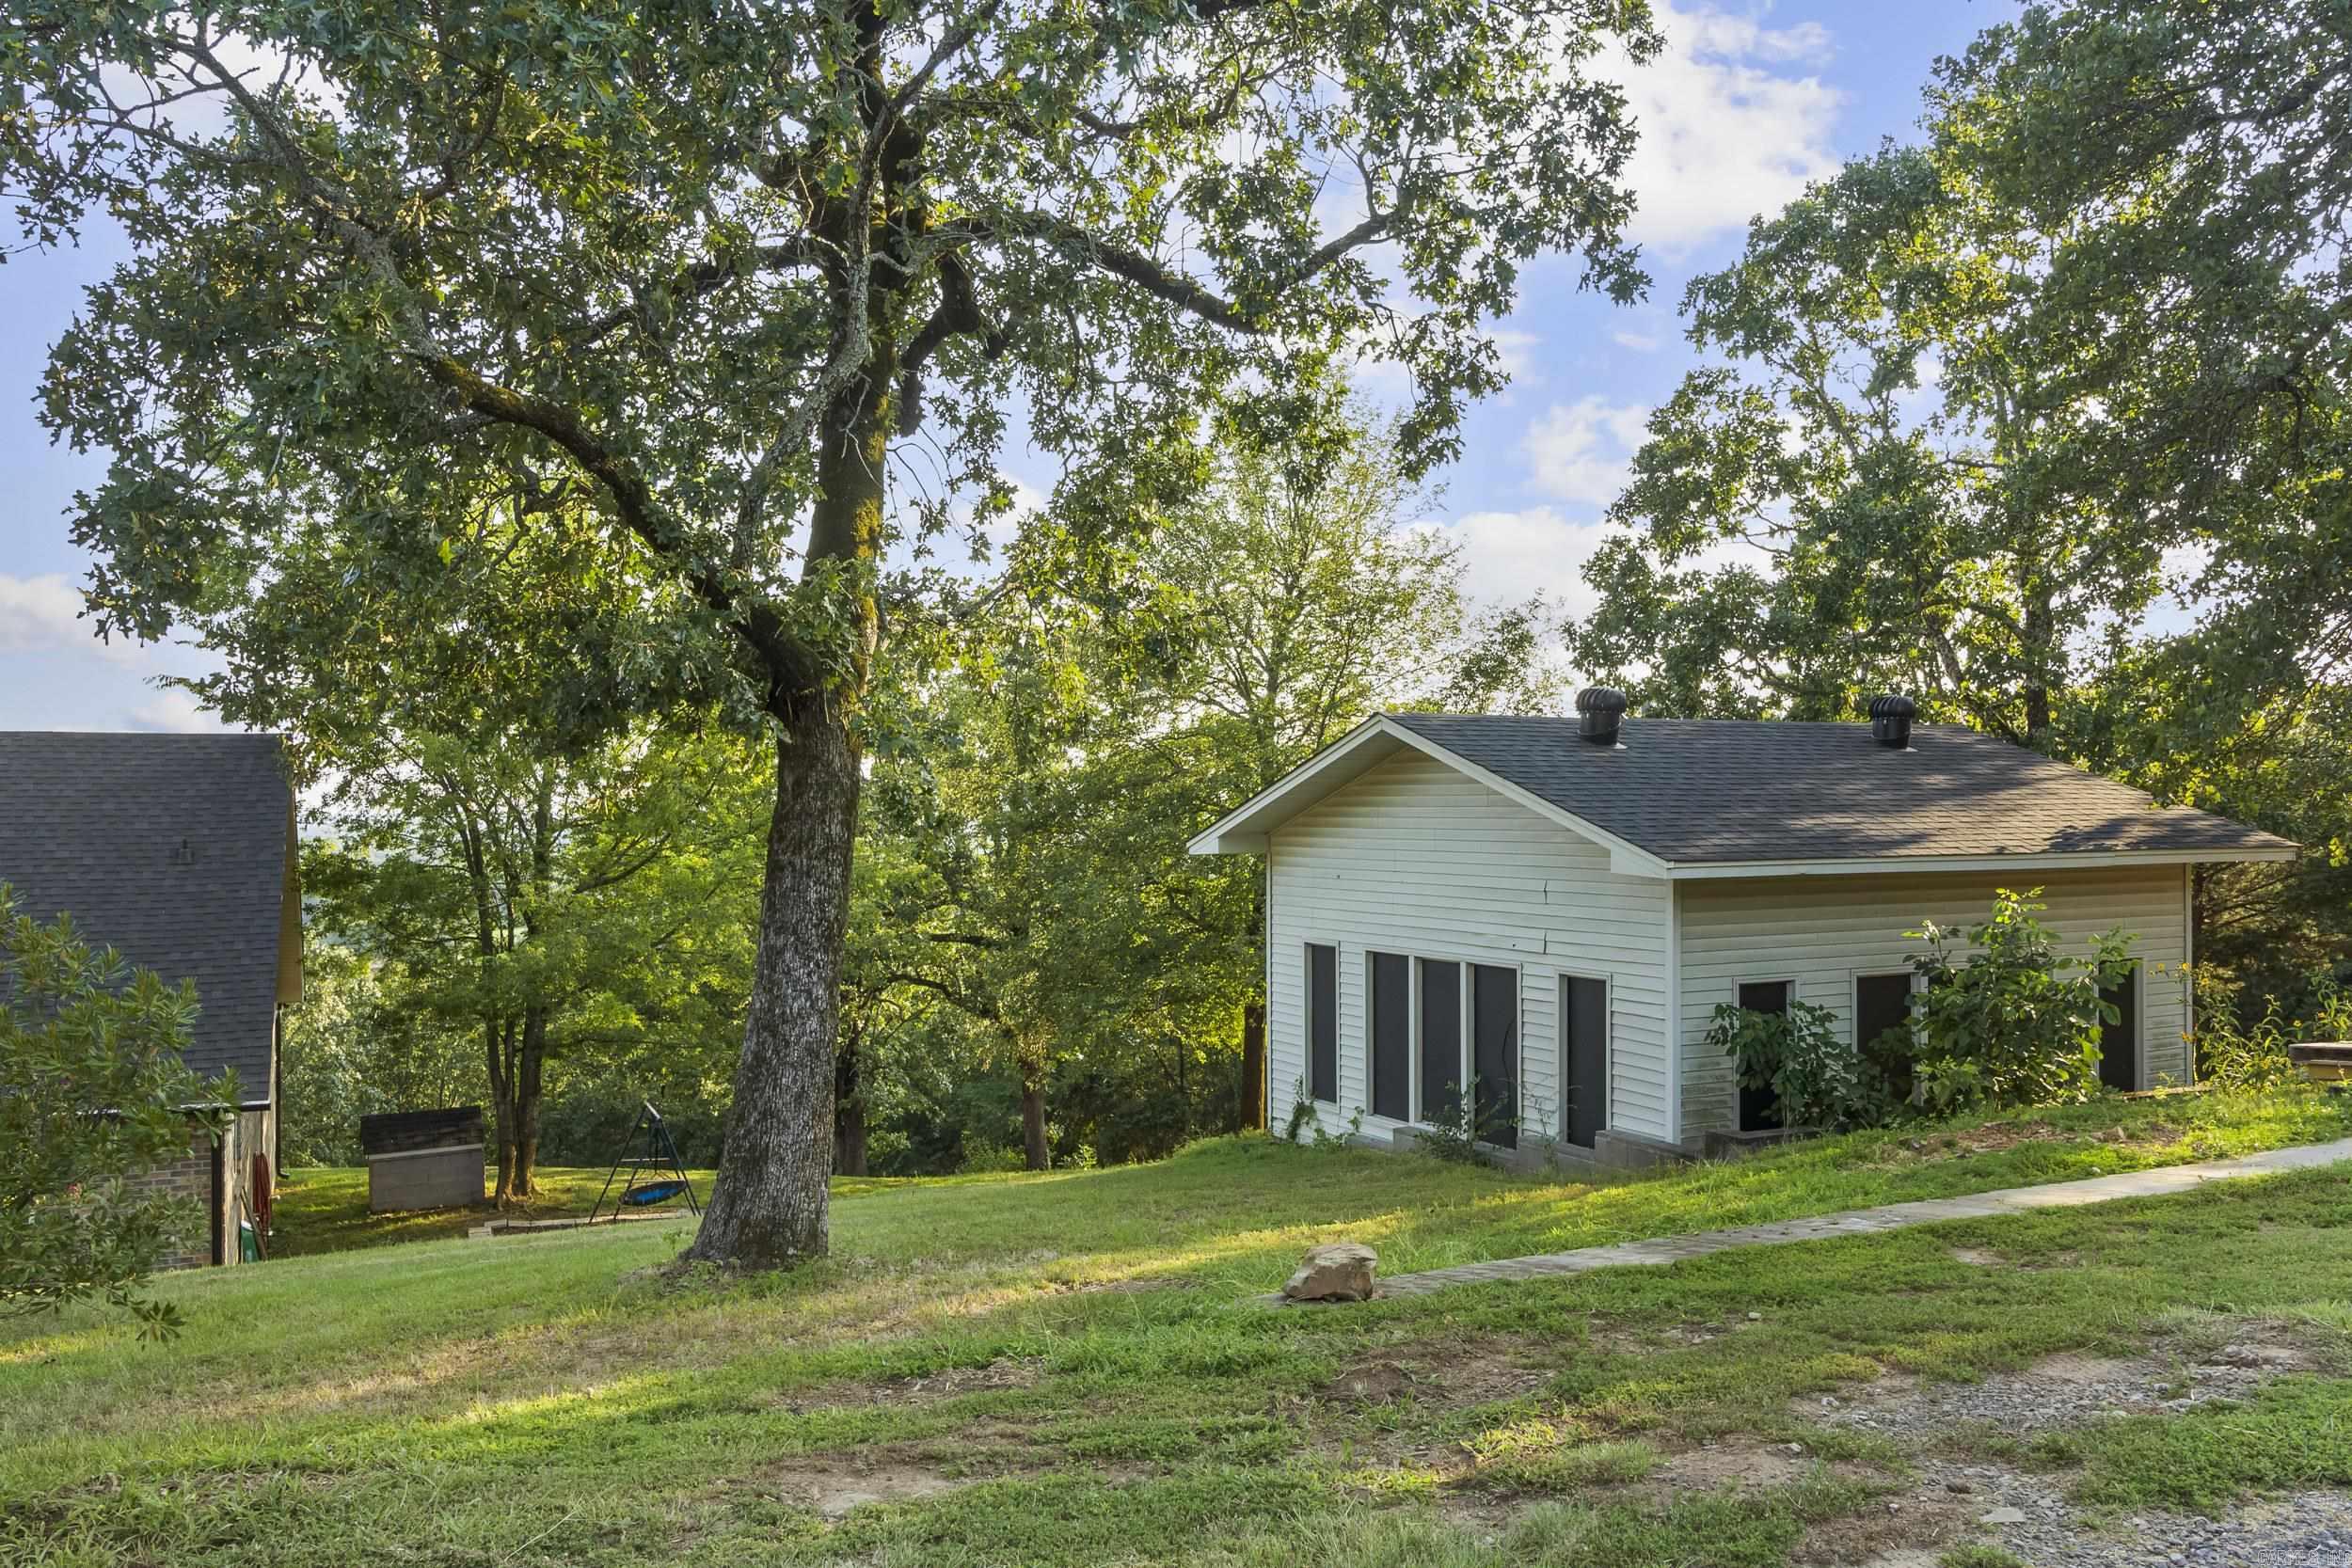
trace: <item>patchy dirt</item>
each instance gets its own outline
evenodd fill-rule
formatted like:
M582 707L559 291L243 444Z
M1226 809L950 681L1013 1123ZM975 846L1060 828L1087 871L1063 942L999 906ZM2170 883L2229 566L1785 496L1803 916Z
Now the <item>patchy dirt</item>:
M2008 1260L1997 1252L1987 1249L1964 1247L1948 1248L1948 1255L1953 1260L1971 1266L1986 1268L2004 1268L2010 1266Z
M1803 1445L1790 1443L1767 1444L1743 1437L1705 1444L1666 1459L1643 1484L1665 1492L1688 1491L1715 1492L1726 1487L1759 1488L1784 1485L1804 1478L1819 1461L1807 1455Z
M2137 1355L2068 1351L1972 1384L1935 1383L1898 1370L1791 1402L1804 1421L1871 1433L1903 1454L1907 1463L1890 1469L1857 1462L1823 1462L1808 1444L1738 1435L1669 1452L1640 1478L1566 1484L1582 1498L1659 1510L1691 1495L1774 1492L1822 1472L1891 1489L1845 1516L1809 1525L1789 1559L1804 1568L1938 1568L1949 1549L1969 1541L1998 1546L2041 1568L2341 1568L2352 1563L2352 1496L2313 1492L2224 1511L2217 1518L2161 1512L2123 1518L2078 1510L2068 1497L2068 1478L2030 1468L2020 1449L2041 1433L2083 1430L2119 1414L2171 1414L2214 1399L2241 1399L2279 1375L2342 1370L2346 1352L2340 1337L2295 1323L2194 1314L2168 1323ZM1447 1519L1499 1541L1535 1496L1480 1482L1481 1464L1464 1442L1408 1438L1384 1408L1408 1404L1419 1413L1470 1407L1536 1393L1549 1380L1561 1348L1530 1341L1447 1341L1394 1343L1345 1368L1309 1398L1290 1403L1318 1446L1358 1464L1437 1482L1434 1503ZM1692 1322L1666 1325L1595 1325L1593 1346L1635 1355L1736 1333L1745 1324ZM1962 1259L1989 1269L2014 1266L1995 1253Z
M882 1449L858 1456L805 1455L763 1467L746 1485L748 1489L776 1501L812 1509L828 1519L838 1519L859 1507L881 1503L906 1502L932 1497L973 1483L978 1477L951 1478L931 1467L910 1462Z
M1868 1564L1872 1568L1923 1568L1935 1563L1943 1550L1969 1532L1973 1519L1963 1499L1939 1491L1924 1490L1874 1501L1856 1513L1810 1526L1790 1557L1793 1563L1830 1565Z
M1057 1280L1048 1282L1045 1289L1056 1294L1141 1293L1186 1288L1187 1281L1168 1276L1136 1276L1111 1279L1082 1281Z
M1378 1405L1409 1399L1422 1407L1456 1408L1501 1402L1535 1392L1554 1377L1556 1367L1530 1346L1503 1338L1468 1346L1454 1341L1412 1342L1390 1347L1347 1367L1317 1391L1317 1400L1328 1404Z
M1041 1358L1001 1358L980 1367L952 1368L934 1372L872 1381L837 1379L779 1393L774 1402L777 1407L797 1415L830 1408L849 1408L881 1404L924 1403L997 1389L1030 1387L1043 1375Z

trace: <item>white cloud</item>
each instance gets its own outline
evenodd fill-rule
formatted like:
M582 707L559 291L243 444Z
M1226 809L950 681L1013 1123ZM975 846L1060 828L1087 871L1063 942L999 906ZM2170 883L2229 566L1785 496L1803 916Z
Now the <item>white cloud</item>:
M1531 379L1541 379L1535 371L1541 341L1536 334L1519 329L1502 328L1492 332L1490 336L1497 348L1500 367L1513 381L1523 383Z
M1517 512L1472 513L1448 525L1448 536L1461 547L1466 593L1489 603L1516 602L1540 591L1553 605L1580 617L1596 609L1597 597L1581 578L1581 568L1613 531L1598 521L1574 522L1548 505Z
M167 688L158 691L154 699L131 710L126 717L128 727L136 731L199 734L220 733L228 728L217 716L200 707L193 696L179 688Z
M1613 340L1620 346L1637 352L1645 354L1655 352L1660 345L1661 340L1654 335L1620 330L1613 333Z
M1599 507L1608 506L1623 489L1631 454L1641 445L1649 410L1641 404L1612 404L1597 395L1589 395L1571 404L1556 404L1530 428L1522 443L1533 468L1534 488L1559 499Z
M1771 69L1819 65L1830 55L1830 36L1815 22L1778 29L1703 5L1687 9L1661 2L1652 10L1667 47L1645 67L1600 65L1600 72L1622 81L1639 131L1628 175L1638 198L1631 236L1672 256L1789 201L1807 182L1832 175L1840 164L1830 136L1845 96L1814 74Z
M1445 526L1445 535L1461 547L1465 593L1486 603L1514 603L1540 591L1554 608L1573 618L1587 617L1598 608L1600 594L1582 578L1585 566L1610 539L1627 536L1627 530L1599 520L1577 521L1548 505L1518 511L1471 513ZM1769 553L1744 542L1723 541L1710 545L1674 569L1716 571L1738 563L1770 575L1775 569Z
M21 577L0 572L0 653L89 653L126 664L141 657L139 646L121 635L104 643L97 639L94 622L83 617L83 594L61 574Z

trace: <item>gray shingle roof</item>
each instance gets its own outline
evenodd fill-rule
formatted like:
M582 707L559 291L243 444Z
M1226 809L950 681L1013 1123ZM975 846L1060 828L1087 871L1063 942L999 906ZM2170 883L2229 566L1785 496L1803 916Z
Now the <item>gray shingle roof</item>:
M19 912L45 921L69 911L86 940L118 948L131 964L155 970L167 981L195 980L200 1010L184 1058L206 1078L233 1066L245 1102L271 1099L270 1069L292 798L277 736L0 732L0 879L14 887Z
M1458 756L1669 863L1971 857L2080 852L2292 849L2289 842L2229 819L2185 808L2159 808L2138 790L1963 727L1915 725L1908 752L1884 748L1859 723L1626 719L1615 751L1581 740L1575 719L1396 713L1387 717Z

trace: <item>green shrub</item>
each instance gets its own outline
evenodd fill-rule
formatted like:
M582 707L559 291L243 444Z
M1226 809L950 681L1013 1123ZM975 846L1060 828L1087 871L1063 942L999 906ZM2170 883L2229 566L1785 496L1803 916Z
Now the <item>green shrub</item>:
M1723 1003L1713 1012L1706 1043L1732 1058L1742 1088L1771 1088L1777 1099L1783 1122L1789 1127L1831 1128L1876 1124L1892 1109L1883 1093L1865 1071L1859 1054L1841 1038L1835 1013L1817 1006L1792 1001L1784 1013L1763 1013Z
M221 1105L237 1100L232 1077L203 1085L180 1057L198 1002L192 986L167 987L150 970L132 971L115 951L86 944L67 918L48 926L16 915L9 889L0 882L0 1315L53 1310L73 1301L98 1298L138 1318L143 1337L176 1333L179 1318L169 1303L135 1300L133 1293L164 1255L194 1233L201 1214L194 1200L134 1188L132 1179L190 1154L191 1122L218 1124Z
M1912 1032L1918 1100L1936 1112L2086 1100L2100 1088L2101 1029L2121 1021L2119 1010L2102 1000L2101 992L2128 976L2131 936L2119 929L2099 937L2087 962L2060 955L2054 933L2035 917L2046 906L2034 901L2040 888L2022 894L1999 890L1991 919L1966 933L1979 955L1964 961L1955 955L1953 931L1931 923L1910 934L1930 943L1914 967L1927 978L1926 990L1915 1000Z
M2352 1040L2352 994L2335 975L2322 969L2306 975L2306 1017L2289 1017L2279 996L2268 997L2263 1017L2248 1025L2239 1011L2240 987L2209 970L2189 971L2195 1001L2195 1027L2189 1043L2197 1060L2199 1079L2223 1088L2262 1089L2302 1081L2302 1072L2289 1059L2288 1047L2296 1042Z

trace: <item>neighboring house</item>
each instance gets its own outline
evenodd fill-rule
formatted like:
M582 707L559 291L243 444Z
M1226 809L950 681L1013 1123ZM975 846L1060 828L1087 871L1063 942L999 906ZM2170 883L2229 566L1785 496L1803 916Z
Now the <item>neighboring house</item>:
M1770 1100L1740 1093L1729 1060L1703 1044L1714 1007L1727 1002L1773 1012L1797 1000L1829 1008L1858 1046L1906 1017L1922 923L1964 927L1986 919L1997 889L2042 888L2047 920L2073 952L2118 926L2137 934L2137 973L2115 996L2124 1017L2104 1043L2107 1082L2124 1088L2188 1079L2189 999L2176 970L2192 958L2191 868L2198 863L2292 859L2295 844L2207 813L2154 806L2141 792L1959 726L1914 725L1907 699L1880 699L1874 723L1625 719L1623 696L1598 689L1579 696L1580 719L1394 713L1371 719L1194 840L1192 852L1266 856L1269 1119L1279 1128L1295 1099L1311 1101L1320 1125L1339 1132L1360 1108L1366 1134L1388 1136L1414 1125L1472 1074L1513 1101L1521 1148L1624 1164L1706 1150L1711 1135L1770 1126Z
M233 1068L238 1100L225 1137L194 1131L189 1158L142 1180L201 1199L210 1222L169 1266L236 1261L240 1218L262 1220L277 1164L279 1011L301 995L302 943L294 798L276 736L0 732L0 880L14 888L18 912L47 922L68 912L84 941L117 948L131 965L155 971L166 982L194 981L199 1008L183 1058L207 1080Z

